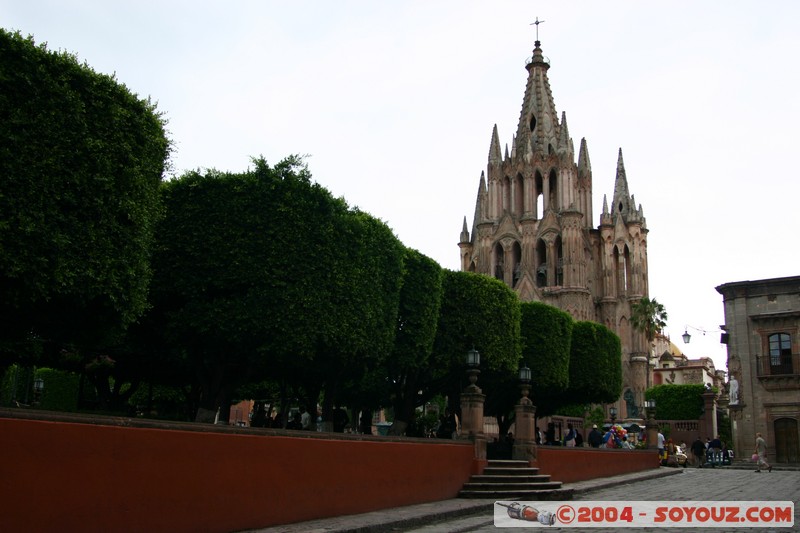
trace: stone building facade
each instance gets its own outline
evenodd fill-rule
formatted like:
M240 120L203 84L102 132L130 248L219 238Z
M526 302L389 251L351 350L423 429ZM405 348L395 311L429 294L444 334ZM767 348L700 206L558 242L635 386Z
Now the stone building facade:
M713 360L708 357L702 357L695 359L690 359L666 336L658 334L654 343L655 347L654 351L656 355L661 354L654 363L652 371L652 385L673 384L679 385L684 384L701 384L721 390L725 389L725 371L716 369Z
M517 131L509 148L502 152L496 124L492 132L486 171L481 173L471 229L465 216L459 242L462 270L494 276L513 288L523 301L541 301L569 312L575 319L600 322L618 334L622 342L623 394L617 406L621 418L641 417L644 391L650 382L648 370L652 351L645 337L630 325L631 304L648 294L647 239L648 231L642 209L630 194L621 149L618 155L615 184L611 205L605 195L598 225L594 226L592 187L593 179L587 143L583 138L576 156L565 113L557 114L548 78L549 64L537 39L532 56L525 65L528 75Z
M778 463L800 463L800 354L800 276L782 278L726 283L715 288L723 296L730 382L729 391L729 406L735 450L742 456L749 457L754 447L755 433L761 432L768 444L768 461Z

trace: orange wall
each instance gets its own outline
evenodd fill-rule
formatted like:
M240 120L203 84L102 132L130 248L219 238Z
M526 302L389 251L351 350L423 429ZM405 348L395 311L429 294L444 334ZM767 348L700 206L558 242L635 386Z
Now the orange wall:
M472 444L440 441L402 441L378 438L360 440L230 432L205 432L0 418L0 522L4 531L70 531L227 532L453 498L474 470Z
M659 467L657 451L643 450L597 449L589 448L571 448L556 446L539 446L537 450L537 465L540 469L540 474L549 474L551 479L567 483L654 469Z

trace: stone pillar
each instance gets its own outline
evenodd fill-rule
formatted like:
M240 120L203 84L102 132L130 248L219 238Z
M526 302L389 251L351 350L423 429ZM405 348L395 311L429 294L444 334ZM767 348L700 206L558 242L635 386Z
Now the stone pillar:
M519 404L515 406L515 428L514 443L512 451L512 460L522 460L530 462L536 460L537 456L536 451L536 437L535 416L536 408L528 397L525 390Z
M716 411L717 404L716 400L717 396L713 391L709 390L702 394L703 399L704 411L700 424L701 438L709 438L714 439L718 433Z
M469 439L473 441L474 445L474 458L480 460L486 460L486 438L483 430L484 422L484 409L485 395L483 395L481 390L475 383L477 379L478 370L470 370L470 383L461 394L461 421L462 427L461 438Z
M648 354L643 352L636 352L631 354L630 361L630 381L628 385L634 393L634 404L638 406L644 406L644 393L651 385L649 382L649 375Z
M647 438L647 448L653 450L658 450L658 433L659 427L654 418L651 415L647 420L645 425Z

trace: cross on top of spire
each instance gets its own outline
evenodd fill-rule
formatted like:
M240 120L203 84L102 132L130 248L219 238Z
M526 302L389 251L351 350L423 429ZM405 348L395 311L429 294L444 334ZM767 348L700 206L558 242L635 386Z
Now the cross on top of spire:
M536 27L536 42L538 46L539 41L538 28L539 24L545 22L544 20L540 21L537 15L535 22L529 24L531 25L535 25Z

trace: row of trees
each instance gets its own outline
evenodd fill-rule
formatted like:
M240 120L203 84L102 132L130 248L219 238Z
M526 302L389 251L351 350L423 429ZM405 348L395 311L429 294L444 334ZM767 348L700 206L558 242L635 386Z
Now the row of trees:
M463 386L463 355L474 346L483 356L481 384L489 394L487 410L505 424L516 399L516 369L523 363L533 369L533 398L543 415L565 405L615 401L621 391L620 340L601 324L573 321L567 313L538 303L521 303L504 283L486 276L445 270L430 258L403 245L383 222L350 206L314 182L302 159L292 156L272 167L261 157L245 173L193 172L162 182L170 149L163 119L151 102L140 99L110 77L96 73L67 54L54 54L15 33L0 32L0 168L6 178L0 191L0 317L6 327L0 341L0 362L30 364L77 371L96 388L101 407L119 411L143 385L181 387L199 420L208 420L219 410L223 421L233 398L272 395L300 398L313 412L321 399L326 420L338 404L366 410L390 406L394 409L396 433L413 420L415 408L441 393L454 400Z

